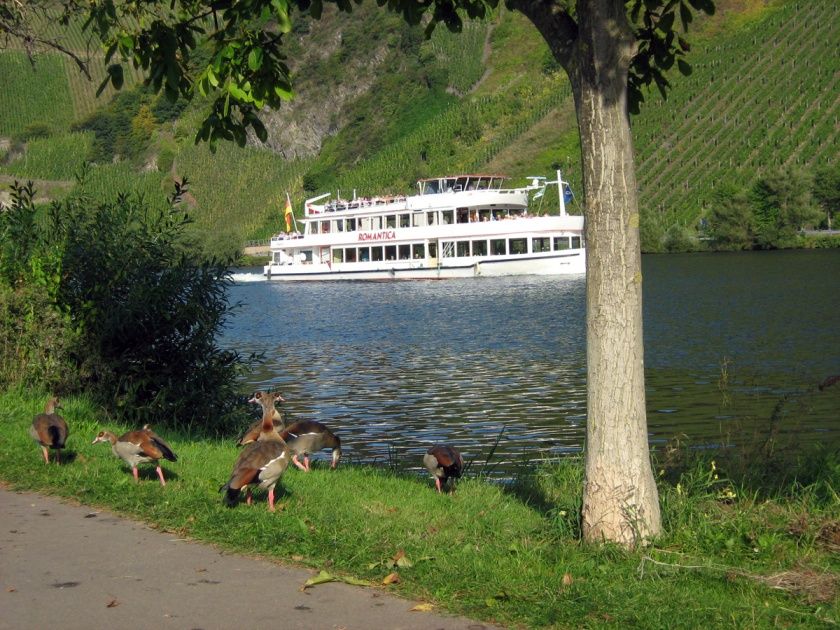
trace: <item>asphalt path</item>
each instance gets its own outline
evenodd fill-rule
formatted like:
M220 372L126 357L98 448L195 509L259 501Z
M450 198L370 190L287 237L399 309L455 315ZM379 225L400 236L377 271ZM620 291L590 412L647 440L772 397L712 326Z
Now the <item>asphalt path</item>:
M227 553L211 546L181 539L99 509L65 503L56 498L30 493L19 493L0 488L0 629L37 629L55 627L70 629L112 628L129 629L246 629L253 628L306 629L482 630L493 626L436 612L411 611L419 603L402 599L378 589L353 586L342 583L326 583L301 590L302 585L316 572L254 558Z

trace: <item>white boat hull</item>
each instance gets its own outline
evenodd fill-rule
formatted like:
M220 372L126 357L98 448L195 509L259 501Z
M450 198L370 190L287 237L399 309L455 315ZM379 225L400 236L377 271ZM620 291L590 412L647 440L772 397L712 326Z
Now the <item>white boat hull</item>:
M367 281L445 279L523 275L572 275L585 273L585 249L580 249L546 255L532 255L515 258L461 258L455 261L432 265L425 261L394 261L327 265L321 264L268 265L263 269L267 279L282 281L322 281L345 280Z

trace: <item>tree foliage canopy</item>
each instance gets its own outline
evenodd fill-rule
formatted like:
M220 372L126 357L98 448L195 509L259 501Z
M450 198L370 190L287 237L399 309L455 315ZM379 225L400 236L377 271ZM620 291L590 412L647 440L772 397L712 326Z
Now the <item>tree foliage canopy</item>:
M249 129L263 141L268 135L258 113L265 107L274 108L292 97L292 73L282 45L296 14L320 18L325 8L325 0L232 0L198 1L66 0L62 4L41 0L23 4L4 0L0 1L0 32L23 42L30 51L45 45L72 54L55 39L40 35L38 25L51 18L66 22L80 18L104 44L109 65L101 89L109 83L120 89L126 63L143 69L154 92L164 92L169 100L204 98L209 102L196 141L232 140L244 145ZM636 112L644 98L644 86L655 85L664 95L669 85L666 74L675 64L684 75L692 71L684 56L690 45L677 31L687 29L696 11L714 12L713 0L631 0L625 5L636 47L628 77L630 111ZM579 46L578 21L587 4L584 0L506 0L506 7L522 12L536 25L548 43L555 58L573 75ZM378 5L400 14L410 25L424 23L428 35L440 24L454 32L462 30L464 19L483 19L498 7L499 0L376 0ZM363 0L326 0L347 14ZM80 67L86 71L85 61L73 55Z

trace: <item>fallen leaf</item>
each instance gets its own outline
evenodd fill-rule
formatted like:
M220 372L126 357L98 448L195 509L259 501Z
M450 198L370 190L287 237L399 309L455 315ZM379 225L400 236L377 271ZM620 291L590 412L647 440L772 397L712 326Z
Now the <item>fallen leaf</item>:
M316 576L309 578L300 589L302 591L309 587L329 582L336 581L337 578L331 574L323 570L321 570L319 574Z
M16 588L13 587L9 587L5 590L10 593L16 592Z
M434 605L430 603L422 603L416 605L408 610L411 612L428 612L434 609Z
M113 608L119 606L120 604L116 599L112 599L106 606L108 608Z
M318 575L308 579L300 589L302 591L309 587L334 581L338 581L353 585L366 586L371 586L370 582L360 579L349 577L336 576L322 569Z
M393 572L388 575L382 580L382 584L387 585L401 582L399 576L396 572Z
M570 573L569 574L568 572L563 574L562 580L562 584L565 586L569 586L573 583L573 579Z
M297 554L295 554L291 556L291 558L293 561L300 562L304 560L304 556Z

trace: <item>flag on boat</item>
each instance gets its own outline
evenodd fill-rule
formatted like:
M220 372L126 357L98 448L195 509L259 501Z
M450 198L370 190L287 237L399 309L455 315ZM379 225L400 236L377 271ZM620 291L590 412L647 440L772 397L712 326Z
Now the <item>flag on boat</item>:
M293 212L289 196L287 192L286 197L287 197L285 206L284 213L286 228L286 232L291 232Z

